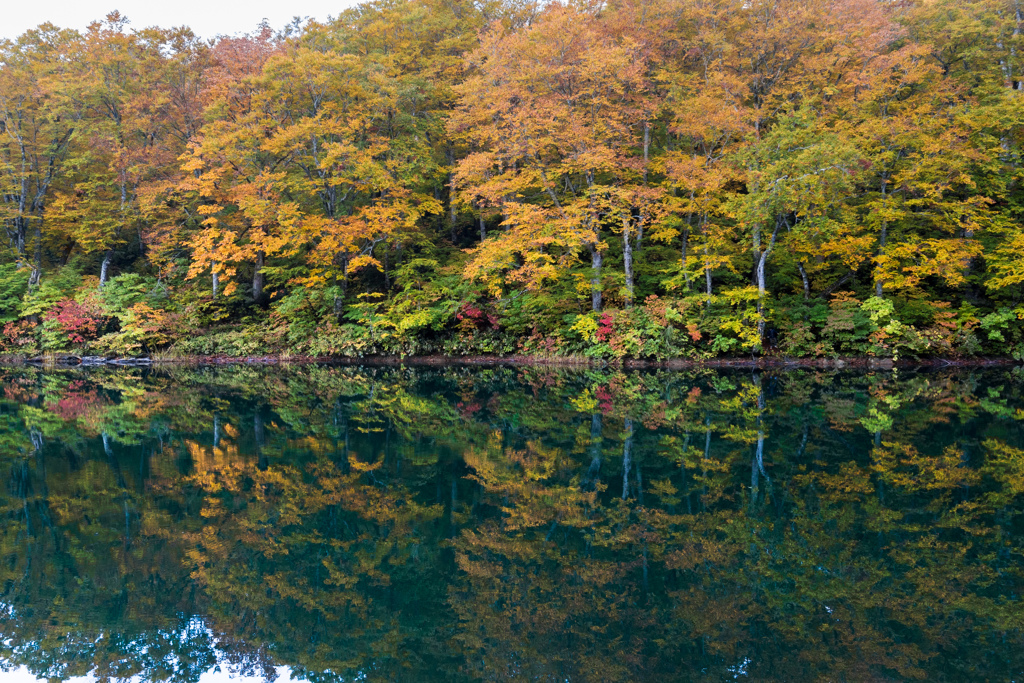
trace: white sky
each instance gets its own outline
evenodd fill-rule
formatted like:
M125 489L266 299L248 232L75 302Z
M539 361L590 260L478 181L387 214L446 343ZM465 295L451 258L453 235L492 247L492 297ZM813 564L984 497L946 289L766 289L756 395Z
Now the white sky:
M47 21L62 27L84 29L91 21L101 20L110 12L116 9L130 20L130 28L189 26L200 36L205 38L251 32L265 17L274 29L282 28L296 16L325 20L328 15L336 16L341 10L358 4L357 0L0 0L0 39L17 37L25 31Z

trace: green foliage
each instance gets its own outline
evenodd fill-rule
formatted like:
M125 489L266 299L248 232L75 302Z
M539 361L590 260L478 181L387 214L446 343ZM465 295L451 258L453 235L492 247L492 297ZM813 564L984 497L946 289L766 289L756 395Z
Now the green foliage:
M42 279L40 286L34 290L27 293L22 300L18 314L20 318L40 317L52 309L59 300L73 298L82 282L82 276L76 265L69 265L55 271Z
M28 274L25 269L20 269L14 264L0 264L0 324L5 324L17 320L21 315L22 304L21 300L28 287Z

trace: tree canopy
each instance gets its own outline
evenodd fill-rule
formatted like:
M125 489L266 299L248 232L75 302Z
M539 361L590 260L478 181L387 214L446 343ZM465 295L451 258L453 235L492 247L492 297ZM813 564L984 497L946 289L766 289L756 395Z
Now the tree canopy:
M187 29L135 29L117 12L79 32L46 24L0 46L0 220L4 227L0 351L10 354L76 349L101 353L169 352L184 355L275 353L314 355L514 353L663 358L759 353L791 356L1024 354L1024 235L1021 230L1021 9L1017 0L632 0L564 2L373 0L329 20L213 40L200 40Z

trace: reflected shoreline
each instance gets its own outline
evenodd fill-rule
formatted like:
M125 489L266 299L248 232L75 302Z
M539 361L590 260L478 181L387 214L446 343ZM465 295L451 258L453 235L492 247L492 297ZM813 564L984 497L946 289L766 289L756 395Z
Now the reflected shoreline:
M902 359L867 356L851 356L820 358L764 356L755 358L664 359L658 360L627 358L612 360L582 356L492 355L449 356L443 355L408 356L314 356L260 354L248 356L196 356L107 358L105 362L82 363L82 357L71 354L59 353L46 356L0 356L0 368L21 366L98 368L103 367L242 365L317 365L351 367L367 366L372 367L547 367L656 370L663 369L762 369L766 370L815 369L885 370L894 368L917 369L1016 367L1024 363L1011 357L934 357Z

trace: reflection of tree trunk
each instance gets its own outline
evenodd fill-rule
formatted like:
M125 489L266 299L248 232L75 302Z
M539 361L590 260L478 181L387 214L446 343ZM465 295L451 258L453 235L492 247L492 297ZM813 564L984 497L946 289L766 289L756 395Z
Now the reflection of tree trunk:
M268 462L264 452L265 436L264 423L258 409L254 414L254 439L257 456L257 466L259 470L266 470L268 466Z
M347 419L346 420L344 430L344 441L342 459L342 469L343 473L348 474L350 471L350 455L349 451L350 447L349 432L349 427Z
M643 561L642 566L642 582L644 593L646 599L649 589L649 580L648 557L648 548L646 543L645 543L642 556Z
M451 476L450 489L451 487L450 500L449 525L449 537L454 538L456 530L456 521L455 516L458 499L457 492L457 479L453 473Z
M803 426L801 442L794 459L798 461L805 454L809 431L809 424L805 417L803 424Z
M763 433L759 428L755 455L752 461L751 496L751 506L753 507L757 500L759 489L759 475L764 475L767 481L767 476L764 472L763 463Z
M634 465L636 484L636 495L639 506L643 506L643 492L641 468L640 469L639 461L635 461Z
M31 515L28 503L29 481L29 476L28 463L27 459L22 459L22 470L20 479L17 483L19 492L23 500L23 513L25 518L26 530L26 534L30 539L32 535Z
M763 476L767 482L770 479L765 471L763 461L764 435L762 416L765 408L765 402L763 384L763 380L759 375L755 380L759 387L757 402L757 440L754 458L752 462L751 504L752 508L757 499L759 487L759 476Z
M595 488L601 465L602 418L600 413L593 413L591 424L590 447L591 462L581 486L584 490Z
M623 451L623 480L622 499L625 500L629 497L630 490L629 483L629 473L631 466L631 454L633 435L633 423L631 419L627 418L624 423L626 436L625 437Z
M692 513L686 463L686 454L689 448L691 439L691 434L686 432L681 452L680 463L680 492L684 493L686 501L688 513ZM674 513L674 508L671 509Z
M104 430L101 435L104 451L112 469L116 475L119 487L122 489L122 505L124 516L125 531L124 532L124 545L125 549L129 549L131 540L130 533L130 517L129 498L127 488L127 482L117 460L113 454L108 434Z
M213 417L213 449L220 449L220 425L219 416L215 413Z
M705 425L706 429L705 438L705 445L703 459L702 476L703 484L702 489L701 504L703 508L706 492L707 494L707 463L710 457L712 431L711 426L711 416L706 414L705 419Z
M885 502L884 495L884 487L882 478L878 477L876 481L879 502L884 506ZM881 449L882 442L881 441L881 431L876 431L874 434L874 445L875 449ZM881 528L879 532L880 539L881 539L882 533Z

